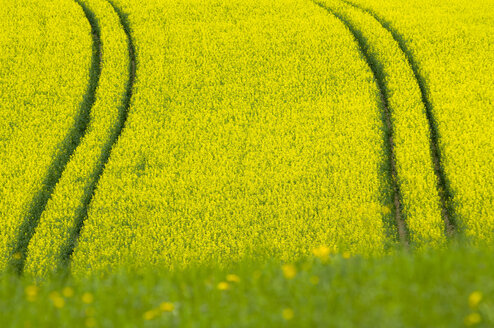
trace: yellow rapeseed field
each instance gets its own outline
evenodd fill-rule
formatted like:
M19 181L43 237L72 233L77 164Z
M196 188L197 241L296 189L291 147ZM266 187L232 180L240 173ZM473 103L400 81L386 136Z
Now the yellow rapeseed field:
M286 1L263 0L259 1L115 1L116 6L129 14L129 21L136 48L137 76L127 124L112 153L92 202L73 257L73 271L80 272L124 265L137 268L154 264L177 266L197 263L234 261L246 256L272 256L287 260L308 254L318 245L367 254L382 254L392 239L386 235L389 213L388 183L381 174L387 160L377 85L351 34L340 21L315 5L298 0Z
M81 7L72 1L49 0L43 1L23 0L21 1L1 1L0 22L0 236L0 270L5 269L12 256L15 260L19 255L13 253L19 238L23 239L25 234L29 234L31 218L36 217L41 203L48 197L55 176L63 170L63 160L76 135L74 127L78 122L89 81L92 52L91 29Z
M295 282L302 274L295 262L309 255L326 264L337 252L345 262L356 254L368 256L382 255L402 246L416 250L445 246L450 239L466 236L475 243L491 243L494 235L494 122L490 117L494 109L494 14L491 1L347 0L0 0L0 272L10 268L41 277L68 268L77 275L120 268L138 270L151 266L170 268L202 264L227 264L248 257L257 259L272 258L282 260L281 272L285 280ZM243 280L233 272L211 287L227 294ZM143 313L144 320L151 320L165 312L175 312L174 302L165 302ZM64 308L70 291L50 295L54 308ZM286 320L297 320L297 310L287 306L277 313ZM31 303L39 297L36 285L24 290ZM481 302L482 294L472 294L470 304ZM82 303L93 303L92 294L84 294ZM475 312L464 323L476 323ZM312 276L311 282L317 286L320 277Z

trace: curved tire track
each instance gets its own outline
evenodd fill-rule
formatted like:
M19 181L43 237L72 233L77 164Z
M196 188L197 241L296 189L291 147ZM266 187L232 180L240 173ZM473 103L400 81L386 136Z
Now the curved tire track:
M21 226L17 241L12 254L21 254L13 258L9 266L18 274L22 273L27 254L27 248L35 232L41 216L44 211L46 206L54 191L55 187L61 178L64 171L72 155L81 142L89 123L90 112L96 99L95 95L101 72L101 52L100 35L98 25L91 13L83 7L84 13L91 26L91 32L93 40L93 47L88 88L83 98L79 112L75 118L75 124L65 138L58 148L63 150L53 161L49 168L46 176L43 182L43 189L35 195L29 209L28 214Z
M352 34L357 44L362 56L365 60L373 75L380 93L381 102L384 112L383 122L387 133L386 134L385 146L389 154L388 162L389 160L390 175L389 179L391 183L393 194L394 218L398 233L398 238L401 244L404 248L408 249L409 245L409 232L402 214L401 195L399 186L397 182L396 157L394 149L393 134L393 127L391 119L391 113L389 109L384 82L379 72L373 63L375 61L371 56L367 50L367 46L359 34L351 24L335 11L320 2L314 1L314 3L341 21Z
M53 194L40 218L37 230L27 247L24 272L32 275L43 276L58 272L65 274L69 272L70 259L87 216L89 207L114 145L118 139L125 124L132 94L135 72L135 56L132 41L123 24L123 19L107 0L73 0L84 9L92 27L98 37L95 41L99 49L97 56L101 62L100 77L94 101L92 105L90 121L86 125L85 132L53 191Z
M79 236L85 220L87 218L89 205L93 197L99 181L109 160L113 146L114 146L122 132L127 120L133 89L136 73L136 59L134 43L130 33L130 27L126 17L118 7L110 0L106 0L111 6L119 18L122 27L127 37L129 56L129 65L128 69L129 79L126 88L126 92L123 101L124 107L117 122L115 131L108 144L105 145L101 158L101 164L98 168L94 182L91 184L89 196L83 202L83 209L81 214L76 220L76 226L71 237L71 245L67 248L67 252L64 256L64 264L67 268L70 262L70 259L77 244L77 240Z
M426 111L426 116L428 121L430 134L430 143L431 155L434 166L434 171L438 181L438 192L441 200L442 214L445 225L445 235L451 238L456 235L458 229L454 217L454 211L450 204L452 198L452 194L442 165L440 149L438 140L439 136L436 121L434 117L431 103L427 95L427 89L425 79L421 75L417 64L411 52L408 48L404 39L390 24L380 17L374 12L368 9L363 8L348 0L340 0L345 3L354 7L370 15L385 29L391 34L399 46L401 50L405 55L420 89L421 95Z

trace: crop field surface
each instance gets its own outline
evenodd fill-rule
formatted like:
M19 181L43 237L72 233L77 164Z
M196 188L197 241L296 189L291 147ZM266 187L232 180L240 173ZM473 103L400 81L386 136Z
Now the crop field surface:
M445 248L452 239L481 246L494 242L494 38L494 6L491 0L182 0L0 0L0 269L41 278L65 270L79 277L119 270L141 272L155 267L182 270L190 266L211 265L227 266L248 259L293 262L322 253L380 257L401 248L420 252Z
M61 173L72 151L89 112L90 100L85 98L86 91L91 88L92 48L91 28L80 6L70 1L2 1L0 15L0 152L0 261L0 267L5 268L19 244L26 244L33 232L33 224L41 213L52 191L52 187Z

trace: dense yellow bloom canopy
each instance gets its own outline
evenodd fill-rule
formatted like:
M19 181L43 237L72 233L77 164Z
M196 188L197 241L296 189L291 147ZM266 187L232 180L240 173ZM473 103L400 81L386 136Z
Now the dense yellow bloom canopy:
M494 241L494 124L492 118L494 98L494 17L490 1L451 0L446 5L423 0L68 0L2 1L0 16L0 271L12 266L27 273L42 276L69 266L76 275L124 267L133 271L156 265L169 268L208 263L228 264L246 257L275 258L289 264L309 255L328 262L336 252L346 259L356 254L381 255L396 247L399 241L415 249L443 246L451 235L464 235L479 243ZM242 285L239 277L231 273L216 288L225 291ZM173 304L165 304L144 314L150 320L163 312L173 312ZM63 308L71 292L52 296L54 307ZM281 268L286 280L297 276L296 266L287 264ZM26 297L34 302L38 291L35 286L26 289ZM482 295L473 293L468 304L479 303ZM281 316L289 321L295 314L288 311ZM475 322L474 314L466 321Z

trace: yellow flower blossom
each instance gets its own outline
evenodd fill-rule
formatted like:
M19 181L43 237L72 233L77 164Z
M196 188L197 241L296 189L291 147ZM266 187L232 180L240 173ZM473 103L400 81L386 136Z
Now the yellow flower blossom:
M39 292L39 287L38 287L34 285L30 285L25 288L25 292L27 300L30 302L34 302L36 299Z
M320 260L325 261L328 259L331 251L329 247L325 246L320 246L318 247L313 249L312 254L313 252L313 255L320 259Z
M482 293L478 291L474 291L469 295L468 302L470 308L476 308L479 304L481 301L483 297Z
M293 319L294 315L294 311L290 308L285 308L284 310L283 308L282 314L283 318L288 321L289 320Z
M476 313L472 313L465 317L464 322L465 325L468 326L472 326L478 324L482 321L480 314L475 312Z
M389 206L382 206L381 210L384 215L388 215L391 214L391 210Z
M233 282L237 283L240 282L240 277L238 275L232 274L228 274L226 278L227 281L229 282Z
M74 294L74 290L70 287L65 287L62 291L62 295L67 298L69 298L73 296Z
M54 291L49 294L49 298L50 298L53 304L56 308L60 308L64 307L65 303L65 301L61 295L56 291Z
M219 284L218 282L217 289L221 290L225 291L223 290L228 290L230 287L230 285L226 282L220 282Z
M81 300L82 298L82 302L88 304L92 303L94 301L94 297L91 293L87 292L83 294Z
M296 267L292 264L286 264L282 266L282 268L283 274L286 279L292 279L296 276L297 272L297 271Z
M172 312L174 309L174 304L170 302L162 302L159 307L161 311L166 312Z
M58 298L53 298L52 301L54 305L56 308L60 308L64 307L65 303L65 300L61 297L56 297Z
M146 311L143 315L143 319L147 321L155 319L159 314L156 310L156 309Z

